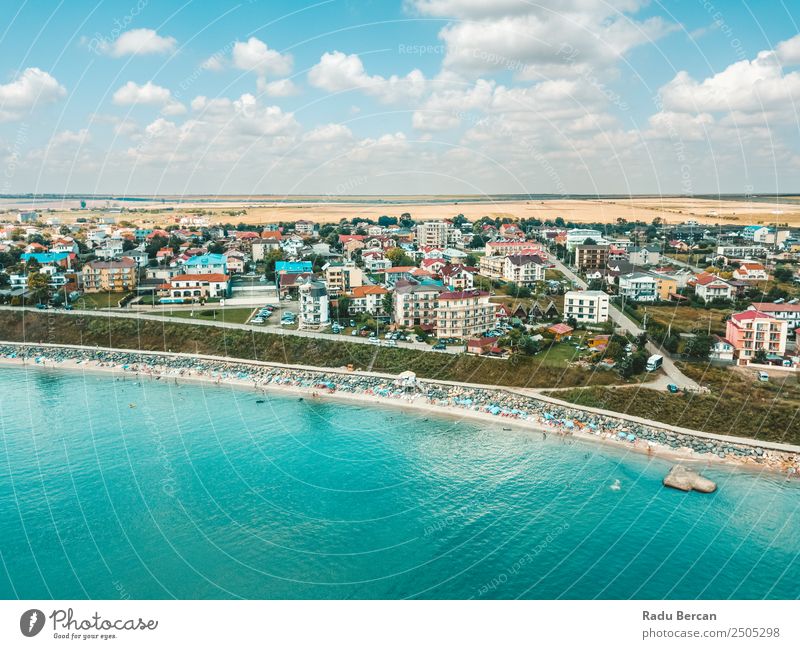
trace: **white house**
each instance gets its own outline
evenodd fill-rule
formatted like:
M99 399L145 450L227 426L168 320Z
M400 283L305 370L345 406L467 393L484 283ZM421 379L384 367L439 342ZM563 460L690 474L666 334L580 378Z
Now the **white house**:
M580 323L599 323L606 322L609 317L609 306L610 300L609 295L602 291L568 291L564 296L564 309L563 314L565 319L573 318Z
M755 262L743 262L738 269L733 271L733 278L742 281L764 281L769 279L769 276L765 268L762 264Z
M658 282L656 278L649 274L638 272L634 272L618 276L619 295L627 299L639 302L652 302L656 300L658 296Z
M509 282L513 282L520 285L529 286L544 279L544 272L546 264L539 255L508 255L503 262L503 279Z
M695 294L706 302L717 300L732 300L735 289L730 283L712 274L706 273L699 273L695 279Z

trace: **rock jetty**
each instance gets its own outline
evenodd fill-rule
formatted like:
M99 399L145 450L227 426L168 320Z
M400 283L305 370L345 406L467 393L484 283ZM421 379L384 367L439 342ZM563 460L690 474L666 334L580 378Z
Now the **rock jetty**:
M718 486L713 481L702 476L693 470L681 465L674 465L663 481L664 486L684 491L696 491L704 493L711 493L715 491Z

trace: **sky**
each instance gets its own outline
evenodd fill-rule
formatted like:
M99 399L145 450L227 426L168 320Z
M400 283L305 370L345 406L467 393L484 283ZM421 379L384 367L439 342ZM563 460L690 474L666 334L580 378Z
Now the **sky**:
M284 0L4 0L0 5L0 193L292 195L425 194L763 194L800 192L800 0L671 0L667 2L640 0Z

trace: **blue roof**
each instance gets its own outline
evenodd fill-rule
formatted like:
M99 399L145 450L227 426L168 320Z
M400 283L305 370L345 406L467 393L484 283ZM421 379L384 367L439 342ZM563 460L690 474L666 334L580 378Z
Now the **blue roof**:
M275 270L277 274L283 272L288 273L295 273L312 272L312 261L277 261L275 264Z
M21 255L21 259L26 262L32 258L41 264L52 263L57 263L69 257L69 253L65 252L58 253L25 253Z
M223 254L209 253L207 254L194 256L187 260L184 265L189 266L205 266L218 265L227 266L227 259Z

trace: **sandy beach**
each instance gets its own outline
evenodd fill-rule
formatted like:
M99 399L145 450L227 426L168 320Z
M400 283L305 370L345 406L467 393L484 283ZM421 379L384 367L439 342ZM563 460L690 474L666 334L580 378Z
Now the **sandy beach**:
M310 371L280 365L221 359L211 361L178 354L167 355L73 347L2 344L0 348L0 366L102 374L125 380L134 379L178 384L191 383L277 394L301 398L333 400L350 404L397 408L426 415L482 422L494 426L523 429L535 434L560 436L567 442L579 440L606 445L625 452L635 452L672 461L702 466L721 465L800 476L800 465L796 453L768 448L770 444L744 440L738 444L724 445L729 452L720 458L717 445L702 453L688 446L675 447L659 441L664 433L657 427L637 426L621 418L596 415L567 404L563 407L501 390L485 390L451 384L420 382L413 386L394 378L343 372L322 368Z

